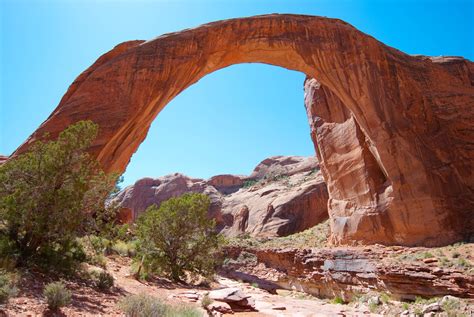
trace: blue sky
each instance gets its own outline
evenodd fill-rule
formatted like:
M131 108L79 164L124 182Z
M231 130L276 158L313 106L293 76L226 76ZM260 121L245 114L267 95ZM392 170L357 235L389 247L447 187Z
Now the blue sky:
M411 54L440 55L459 55L474 60L474 9L473 1L315 1L267 1L263 0L217 1L110 1L38 1L0 0L0 154L10 154L47 118L74 79L101 55L120 42L135 39L150 39L163 33L176 31L216 20L270 13L296 13L340 18L389 45ZM174 99L155 120L145 141L134 156L125 174L125 185L145 176L158 176L181 171L191 176L205 178L222 173L248 174L259 161L271 155L314 155L314 149L310 139L303 101L303 74L268 65L247 64L233 66L209 75Z

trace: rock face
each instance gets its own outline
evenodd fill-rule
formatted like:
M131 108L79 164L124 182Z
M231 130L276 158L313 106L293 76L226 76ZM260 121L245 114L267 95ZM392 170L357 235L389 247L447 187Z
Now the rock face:
M435 58L408 55L389 47L340 20L300 15L267 15L214 22L192 29L164 35L149 41L133 41L122 43L101 57L74 81L54 112L13 155L21 153L46 132L53 138L68 125L79 120L90 119L100 125L99 135L90 150L107 172L123 172L131 157L145 137L154 118L175 96L207 74L233 64L254 62L270 64L305 73L311 79L306 82L308 115L323 171L329 187L329 209L332 227L332 241L336 243L375 243L413 245L442 245L469 238L474 233L474 145L474 64L464 59L455 57Z
M211 200L210 215L221 222L221 193L216 190L213 186L207 184L206 180L190 178L182 174L177 173L154 179L152 178L144 178L139 180L133 185L127 187L117 194L113 201L120 205L122 210L121 219L124 222L132 222L144 211L151 205L155 205L159 206L162 202L174 197L187 193L193 192L198 193L203 193L209 196Z
M7 161L9 157L7 156L0 155L0 165L6 161Z
M118 194L115 200L122 208L121 219L125 222L131 222L149 206L154 204L159 205L165 200L190 192L204 193L210 197L211 201L209 215L216 219L218 229L228 236L234 236L247 233L253 236L267 237L288 235L311 227L327 219L327 206L328 194L316 158L312 157L284 157L280 156L269 158L261 162L249 177L242 176L224 175L215 176L207 180L190 178L178 173L154 179L150 178L145 178L138 181L132 186L127 187Z
M249 253L254 255L256 263L246 264L235 264L225 272L230 277L252 283L264 282L258 286L273 291L279 288L292 289L312 294L318 297L331 298L342 296L344 300L350 301L353 296L362 294L370 291L385 292L398 299L413 300L418 296L431 298L448 294L464 298L474 298L474 278L471 274L454 269L427 265L421 266L417 264L403 265L383 262L398 253L386 248L376 247L363 249L347 247L343 249L331 248L305 249L301 250L292 248L280 249L249 249L229 248L225 254L236 259L241 252L246 252L245 258L249 258ZM399 247L404 254L408 254L410 250Z

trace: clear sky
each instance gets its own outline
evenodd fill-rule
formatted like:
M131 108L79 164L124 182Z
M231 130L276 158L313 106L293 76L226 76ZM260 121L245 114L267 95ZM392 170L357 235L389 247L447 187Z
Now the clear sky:
M107 0L101 1L38 1L0 0L0 82L0 154L9 155L47 118L74 79L101 55L120 42L135 39L150 39L163 33L176 31L216 20L270 13L296 13L340 18L389 45L411 54L440 55L459 55L474 60L474 1L339 1L335 0L319 1L212 0L192 1L146 1L142 0L116 1ZM159 176L175 172L182 172L191 176L205 178L222 173L248 174L259 161L271 155L314 155L303 103L303 74L268 65L247 64L233 66L209 75L174 99L160 114L154 122L147 138L133 157L125 175L125 185L145 176Z

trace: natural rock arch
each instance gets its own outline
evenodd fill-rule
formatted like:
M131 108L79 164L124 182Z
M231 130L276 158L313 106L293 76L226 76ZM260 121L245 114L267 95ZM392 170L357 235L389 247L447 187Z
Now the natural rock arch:
M474 209L473 187L474 147L473 142L474 68L472 63L461 58L435 59L410 56L387 46L340 20L300 15L268 15L214 22L192 29L163 35L150 41L133 41L122 43L101 57L75 80L53 113L13 155L20 153L47 131L53 138L70 123L89 118L100 125L99 136L90 150L107 172L123 172L131 157L145 137L152 121L172 98L207 74L230 65L240 63L266 63L305 73L309 78L306 84L306 104L317 150L329 188L329 209L333 242L350 243L354 242L417 245L440 245L464 239L473 233L472 213ZM350 152L346 161L340 157ZM343 173L350 170L351 178Z

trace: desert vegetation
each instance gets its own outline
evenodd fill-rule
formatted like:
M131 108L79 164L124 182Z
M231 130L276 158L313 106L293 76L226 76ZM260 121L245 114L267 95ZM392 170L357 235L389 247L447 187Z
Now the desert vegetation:
M101 231L110 226L113 210L104 204L105 200L110 194L115 182L114 176L108 176L101 171L97 163L85 152L97 134L98 127L90 121L82 121L64 130L56 140L36 142L29 151L11 160L0 166L0 252L3 262L9 262L15 266L34 266L49 270L73 271L76 264L86 259L83 249L78 241L79 237Z
M26 152L0 166L0 305L6 305L36 278L41 280L41 292L39 296L50 312L57 313L73 305L75 300L82 295L75 290L87 288L94 294L105 294L114 298L114 310L129 316L202 316L202 308L167 302L162 299L140 293L125 294L118 283L116 273L124 265L128 266L131 279L135 278L142 283L153 283L159 280L184 286L199 280L199 287L207 287L214 281L216 270L238 270L241 266L255 268L262 265L254 253L262 250L326 248L329 234L329 221L323 222L309 229L283 237L271 238L255 238L246 232L235 238L225 239L217 233L215 221L207 216L211 200L205 194L188 193L151 206L132 224L121 224L118 220L119 207L111 200L117 192L120 178L103 172L97 162L90 157L87 150L97 134L98 126L89 121L81 121L67 128L55 140L46 135ZM412 313L421 314L433 308L450 316L467 316L469 302L455 297L442 297L430 299L417 298L410 302L400 302L383 293L366 293L349 297L339 296L323 300L325 304L345 305L375 313L388 314ZM382 261L402 265L425 265L435 263L441 267L472 274L472 247L459 243L454 245L440 248L414 248L402 253L393 253ZM303 292L279 290L278 296L301 300L318 302L322 300ZM210 311L215 300L206 294L189 293L185 295L198 298L203 308ZM271 175L264 182L282 182L290 186L287 176ZM225 256L228 250L240 249L238 257ZM261 186L259 182L248 182L244 186ZM251 288L261 288L261 283L253 282ZM304 177L313 177L313 171Z
M90 121L81 121L62 131L55 140L46 135L26 152L0 166L0 306L19 293L16 284L17 276L30 276L30 271L37 272L45 279L42 296L50 311L55 312L70 304L73 294L59 278L79 281L102 292L110 292L114 286L114 276L107 271L108 256L133 258L138 269L137 276L159 274L177 281L183 281L189 273L212 277L216 263L214 254L218 250L220 239L215 230L214 221L207 218L209 198L202 194L190 194L171 199L158 208L153 205L135 226L119 225L117 215L118 207L109 201L117 191L119 179L116 175L106 175L95 160L90 157L87 151L97 134L98 126ZM200 315L188 307L174 307L147 297L125 297L121 306L129 316L142 316L149 314L142 309L159 310L166 316L195 316ZM85 268L86 263L100 269ZM133 307L141 307L137 313Z
M161 300L145 294L139 294L137 295L131 295L122 299L119 305L126 315L130 317L155 316L172 317L199 317L203 314L195 308L184 305L179 306L166 304Z
M214 255L218 249L220 240L215 228L215 222L207 217L210 201L206 195L197 194L186 194L180 197L170 199L161 204L159 208L152 206L138 219L136 231L138 242L138 255L140 262L138 269L138 275L143 270L165 274L175 281L180 281L184 279L186 273L194 273L210 277L214 272L216 261Z

